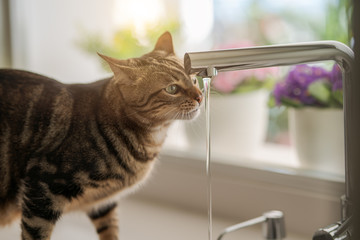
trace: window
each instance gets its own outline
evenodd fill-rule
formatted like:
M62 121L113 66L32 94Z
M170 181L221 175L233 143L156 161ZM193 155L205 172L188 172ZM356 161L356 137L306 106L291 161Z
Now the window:
M349 2L330 0L290 2L285 0L277 1L262 1L206 0L196 1L154 0L137 2L135 7L133 1L122 0L104 1L97 0L63 1L58 0L52 1L35 0L30 3L25 0L9 1L12 66L37 72L57 79L63 82L90 82L108 75L96 54L96 50L120 58L139 55L152 48L154 39L164 30L169 30L173 33L177 55L182 56L186 52L241 47L330 39L337 40L349 45L348 20ZM224 159L233 163L246 162L257 164L253 159L257 159L263 164L267 163L293 168L301 167L293 147L289 147L290 139L288 132L288 113L286 107L267 108L269 93L273 83L283 79L291 68L283 67L270 72L266 69L230 74L234 79L238 74L249 77L242 89L212 92L213 120L212 130L214 159ZM204 145L200 144L204 130L203 115L198 120L191 123L176 123L171 130L165 151L177 151L199 155L205 154ZM269 75L265 85L254 80ZM225 135L225 128L232 134L231 138ZM324 63L323 68L331 68L331 64ZM233 122L222 122L225 118L229 121L230 115ZM243 104L245 112L239 111Z
M0 11L1 15L0 22L0 52L2 53L0 56L0 66L5 67L9 67L10 65L11 60L10 55L11 57L10 50L10 29L9 8L9 2L7 1L3 1L0 5Z

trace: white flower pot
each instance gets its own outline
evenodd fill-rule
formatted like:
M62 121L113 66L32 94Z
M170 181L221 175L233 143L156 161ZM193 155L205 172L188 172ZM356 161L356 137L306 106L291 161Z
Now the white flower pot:
M306 108L302 109L290 109L289 114L289 118L290 130L292 141L296 149L296 152L302 168L323 171L338 174L344 174L344 128L343 111L338 109L329 109Z
M247 93L226 95L220 96L213 95L210 97L211 117L211 151L216 154L236 156L248 156L253 154L263 143L265 139L268 120L268 114L267 101L268 95L265 90L260 90ZM203 111L199 117L192 122L186 124L186 131L189 144L191 148L203 151L205 151L205 138L206 134L205 123L205 112Z

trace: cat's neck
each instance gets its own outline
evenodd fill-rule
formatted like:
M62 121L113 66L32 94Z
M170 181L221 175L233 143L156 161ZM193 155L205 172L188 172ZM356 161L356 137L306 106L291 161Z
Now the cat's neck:
M151 128L150 133L153 140L155 144L161 145L163 144L166 138L167 134L167 132L172 122L167 122L163 124L155 127Z

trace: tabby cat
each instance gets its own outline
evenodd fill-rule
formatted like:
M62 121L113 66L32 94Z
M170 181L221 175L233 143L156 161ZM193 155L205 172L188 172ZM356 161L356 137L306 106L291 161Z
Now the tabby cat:
M101 240L118 239L118 226L116 212L117 205L116 198L120 193L124 194L145 180L152 168L166 136L167 129L175 119L191 119L198 114L202 96L196 81L186 74L182 64L175 56L171 34L166 32L159 38L153 51L138 58L120 60L98 54L109 64L114 77L88 84L63 84L52 79L30 72L6 69L0 70L0 225L8 224L17 217L21 217L22 240L42 239L50 239L54 225L63 213L73 210L84 210L95 226Z

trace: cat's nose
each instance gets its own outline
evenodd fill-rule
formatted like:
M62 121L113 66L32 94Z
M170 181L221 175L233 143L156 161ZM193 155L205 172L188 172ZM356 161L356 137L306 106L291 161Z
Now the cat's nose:
M201 103L203 98L202 93L200 90L195 88L196 89L191 90L191 94L190 97L195 100L200 104Z
M198 94L195 98L196 101L200 104L201 103L203 98L202 94Z

